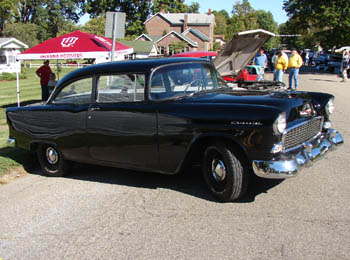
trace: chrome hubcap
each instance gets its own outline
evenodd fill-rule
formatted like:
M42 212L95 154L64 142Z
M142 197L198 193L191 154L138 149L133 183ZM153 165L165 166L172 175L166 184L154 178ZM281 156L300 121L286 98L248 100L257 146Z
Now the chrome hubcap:
M56 164L58 162L59 156L57 152L54 148L50 147L49 148L48 147L46 151L46 155L47 161L51 164Z
M212 161L212 174L214 178L217 182L221 182L225 180L226 176L226 168L224 162L220 160L216 159Z

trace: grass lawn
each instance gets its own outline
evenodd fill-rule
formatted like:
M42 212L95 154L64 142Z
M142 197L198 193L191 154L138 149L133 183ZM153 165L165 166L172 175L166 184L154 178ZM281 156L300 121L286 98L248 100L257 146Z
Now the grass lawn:
M0 81L0 177L8 172L11 168L23 165L25 169L33 166L33 154L24 150L16 148L7 148L8 131L8 127L7 127L5 111L7 107L17 106L17 102L16 81ZM31 69L26 69L27 79L22 79L19 81L20 91L20 102L24 104L27 103L39 102L41 98L41 90L39 78L35 74L36 67ZM60 73L60 78L69 72L74 69L63 69Z

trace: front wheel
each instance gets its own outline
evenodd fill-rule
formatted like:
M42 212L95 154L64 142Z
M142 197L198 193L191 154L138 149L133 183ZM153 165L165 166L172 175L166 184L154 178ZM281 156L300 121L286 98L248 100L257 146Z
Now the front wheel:
M52 177L59 177L63 176L67 173L68 169L68 162L64 160L64 159L62 154L56 146L47 144L43 144L38 147L37 154L40 165L45 175Z
M202 168L203 176L208 187L212 194L221 201L226 202L235 200L243 196L247 188L248 182L248 175L247 170L243 166L243 159L238 159L233 148L221 142L217 142L209 145L204 152L204 158Z

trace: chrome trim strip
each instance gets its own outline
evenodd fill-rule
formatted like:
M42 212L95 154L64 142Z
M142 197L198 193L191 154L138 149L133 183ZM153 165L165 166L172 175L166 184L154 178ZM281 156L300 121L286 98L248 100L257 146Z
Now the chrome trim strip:
M312 163L317 160L322 158L327 152L332 150L336 148L336 146L343 144L343 139L341 135L337 131L333 129L329 129L327 132L319 136L318 140L315 140L315 143L306 142L303 144L304 148L296 153L287 154L268 161L254 160L252 164L254 173L259 177L275 179L283 179L292 177L296 176L303 167L307 167L312 166Z
M16 145L16 140L12 138L8 138L7 142L7 146L10 147L15 147Z

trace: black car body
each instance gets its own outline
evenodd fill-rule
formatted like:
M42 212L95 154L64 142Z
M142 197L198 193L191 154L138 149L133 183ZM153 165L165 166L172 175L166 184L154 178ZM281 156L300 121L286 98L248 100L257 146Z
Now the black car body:
M213 195L224 201L234 200L243 195L247 187L249 174L253 172L260 177L271 178L288 178L296 175L302 167L325 154L332 148L344 142L341 135L330 127L330 114L333 107L333 96L328 94L287 91L281 90L249 90L226 86L211 63L203 59L189 58L169 58L163 59L124 61L94 65L74 71L61 79L46 104L6 109L9 128L9 145L36 151L44 173L50 176L61 176L67 172L68 161L111 166L129 169L170 174L175 174L181 171L185 165L201 163L204 177Z

